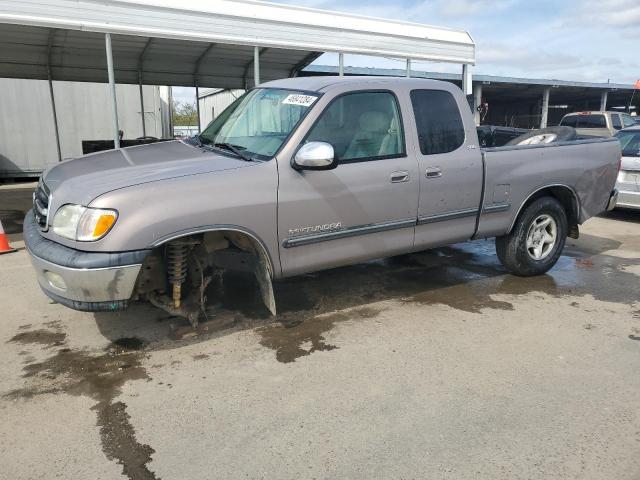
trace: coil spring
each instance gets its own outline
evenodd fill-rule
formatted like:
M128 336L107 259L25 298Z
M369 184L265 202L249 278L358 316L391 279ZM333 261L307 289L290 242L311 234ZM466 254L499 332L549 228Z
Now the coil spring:
M181 284L185 281L187 273L187 267L188 245L177 242L173 242L168 244L166 252L167 266L167 271L168 279L171 284Z

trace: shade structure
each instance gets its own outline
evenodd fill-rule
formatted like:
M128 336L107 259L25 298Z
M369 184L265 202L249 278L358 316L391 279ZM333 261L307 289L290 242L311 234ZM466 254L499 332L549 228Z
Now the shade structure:
M172 0L0 0L0 76L4 77L99 82L107 81L104 33L111 33L116 83L140 83L140 76L145 84L245 88L253 77L254 47L259 47L260 77L262 81L292 76L324 52L338 52L467 64L475 64L475 46L469 34L463 31L248 0L218 0L179 2Z

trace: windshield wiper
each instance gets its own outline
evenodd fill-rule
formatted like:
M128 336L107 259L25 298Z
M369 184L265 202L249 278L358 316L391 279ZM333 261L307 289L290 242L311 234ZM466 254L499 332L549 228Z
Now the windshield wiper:
M214 143L213 146L219 148L225 149L230 151L234 154L246 161L253 161L253 158L241 151L247 149L244 147L224 142L220 142L218 143Z

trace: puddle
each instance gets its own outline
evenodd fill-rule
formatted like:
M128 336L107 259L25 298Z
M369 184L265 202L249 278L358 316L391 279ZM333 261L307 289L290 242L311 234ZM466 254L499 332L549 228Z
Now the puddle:
M30 399L38 395L59 393L88 396L97 402L91 409L96 412L103 450L108 459L117 461L122 466L124 474L130 479L156 479L155 475L146 466L154 452L151 447L137 442L134 429L124 403L113 401L120 395L123 385L128 381L150 379L141 363L144 356L142 350L142 340L135 338L124 338L117 341L98 354L84 350L58 349L55 354L40 362L29 361L23 368L24 387L9 392L4 396L15 399ZM22 343L39 344L49 348L58 345L64 344L65 334L58 331L38 330L24 331L15 336L11 341Z
M98 325L105 337L117 340L131 335L132 325L136 325L136 335L145 340L145 348L155 350L178 348L185 344L205 341L238 329L257 329L263 345L274 350L279 361L293 361L297 358L334 347L324 342L324 334L343 319L331 320L332 312L350 311L353 319L358 319L356 311L377 302L392 300L418 304L441 304L457 310L478 314L488 310L513 310L513 303L495 297L501 293L513 297L528 296L536 292L559 298L591 295L598 300L633 305L637 300L637 276L633 271L640 266L640 259L608 255L621 247L620 241L583 234L579 240L569 239L563 255L553 269L545 275L525 278L509 275L496 257L494 240L481 240L304 275L275 282L274 287L279 316L270 317L260 298L259 289L251 275L224 275L222 293L208 293L211 302L219 305L218 310L194 330L184 320L167 317L148 306L134 305L126 312L94 314ZM573 297L570 304L579 311L584 308ZM631 240L627 248L636 248ZM167 321L158 322L157 317Z

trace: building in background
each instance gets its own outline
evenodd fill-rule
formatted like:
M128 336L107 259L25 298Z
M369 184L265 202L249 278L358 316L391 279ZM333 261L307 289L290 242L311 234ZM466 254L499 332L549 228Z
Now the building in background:
M200 112L200 128L202 130L225 109L245 92L245 90L239 89L219 89L214 88L210 89L201 89L198 100Z
M40 80L12 79L0 79L0 178L7 178L37 176L45 169L59 161L56 145L55 130L48 82ZM98 83L64 82L53 82L59 130L61 155L63 160L82 156L82 140L112 140L113 125L110 116L111 102L107 85ZM143 86L145 112L144 117L146 135L161 138L168 138L170 134L169 87ZM134 139L143 136L142 121L139 96L139 87L135 85L117 85L117 99L120 127L126 139Z

